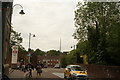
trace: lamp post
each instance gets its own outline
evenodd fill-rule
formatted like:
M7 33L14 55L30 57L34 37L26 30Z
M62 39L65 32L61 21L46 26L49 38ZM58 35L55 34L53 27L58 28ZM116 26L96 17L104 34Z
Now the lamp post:
M74 45L70 47L74 49L72 50L75 50L75 46L77 45Z
M30 46L31 36L34 37L35 37L35 34L33 34L29 33L29 45L28 52L30 50Z
M12 7L14 8L16 6L20 6L22 8L20 12L19 13L19 14L24 15L25 14L23 8L20 4L16 4Z
M11 62L12 65L11 66L12 68L16 68L17 67L17 58L18 58L18 48L16 49L16 53L15 52L14 50L12 51L12 61ZM19 12L19 14L24 15L25 14L23 10L23 7L20 4L16 4L14 5L11 8L7 7L7 10L11 9L12 11L11 11L11 14L13 14L13 8L15 8L16 6L18 6L22 8L21 11ZM6 19L11 28L11 20L10 19L9 16L6 16ZM19 41L17 40L17 43L16 46L18 46ZM15 55L16 54L16 55Z
M29 33L29 49L28 47L29 57L28 61L30 64L30 56L31 58L30 50L31 52L30 46L31 42L30 44L31 39L31 35L33 37L35 37L35 34L33 34Z

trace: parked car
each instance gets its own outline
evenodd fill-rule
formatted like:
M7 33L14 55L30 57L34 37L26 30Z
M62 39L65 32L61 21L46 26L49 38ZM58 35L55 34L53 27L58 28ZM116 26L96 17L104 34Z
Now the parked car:
M79 80L77 79L87 80L88 78L87 70L86 70L82 67L79 65L69 65L65 68L64 73L64 78L68 79L69 80Z
M57 64L53 67L56 68L60 68L60 64Z
M44 66L44 68L47 68L47 66Z

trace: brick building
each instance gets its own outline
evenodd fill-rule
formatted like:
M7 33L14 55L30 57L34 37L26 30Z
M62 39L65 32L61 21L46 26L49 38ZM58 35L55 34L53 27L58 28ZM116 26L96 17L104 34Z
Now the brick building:
M10 43L10 38L11 26L11 22L12 10L13 2L2 2L2 10L1 8L2 12L2 62L5 69L5 74L8 74L9 68L11 64L11 55L10 49L10 45L9 41Z
M45 66L50 67L54 67L56 63L57 64L60 64L60 56L37 56L37 60L38 64L39 62L44 64Z
M28 55L27 57L28 52L26 51L20 51L22 52L18 52L18 61L19 61L23 60L25 65L27 62L28 64Z
M33 53L34 54L31 54L30 62L34 65L38 64L37 63L37 55Z

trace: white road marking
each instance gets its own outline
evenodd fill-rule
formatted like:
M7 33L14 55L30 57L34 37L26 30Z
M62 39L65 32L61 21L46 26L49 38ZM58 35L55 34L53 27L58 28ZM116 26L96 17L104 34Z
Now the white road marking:
M64 73L51 73L61 78L64 78Z

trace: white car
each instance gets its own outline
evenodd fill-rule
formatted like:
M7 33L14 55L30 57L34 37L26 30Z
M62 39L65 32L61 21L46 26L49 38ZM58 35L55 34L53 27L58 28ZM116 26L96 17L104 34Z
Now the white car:
M60 68L60 64L57 64L53 67L56 68Z
M69 65L65 68L64 73L64 78L71 80L82 80L80 79L84 80L87 80L88 78L87 70L83 69L84 68L79 65Z

